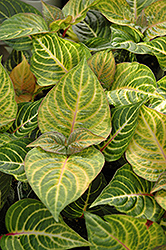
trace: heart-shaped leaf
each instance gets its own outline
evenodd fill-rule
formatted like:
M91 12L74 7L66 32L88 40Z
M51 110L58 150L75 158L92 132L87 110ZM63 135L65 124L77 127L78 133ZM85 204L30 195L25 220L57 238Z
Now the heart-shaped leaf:
M1 210L7 200L7 198L9 194L11 188L12 180L12 176L8 175L9 174L5 174L1 172L0 173L0 210Z
M14 136L19 138L22 137L26 136L28 134L36 128L37 128L38 124L37 119L38 113L38 109L42 99L39 100L32 103L30 102L26 103L22 103L18 104L18 110L16 118L13 124L10 129L10 131Z
M39 246L41 250L50 249L50 247L57 250L66 249L70 249L74 247L87 246L91 244L81 237L63 222L61 216L57 224L52 216L49 211L40 201L32 199L24 199L17 202L11 206L7 212L6 217L6 226L9 233L3 236L0 241L0 245L3 250L7 249L14 250L23 249L21 250L32 249L37 249Z
M111 51L109 50L103 50L105 51L98 52L93 55L88 61L88 64L97 77L98 79L101 83L103 87L109 89L114 79L115 69L115 60Z
M88 66L86 60L82 60L79 65L74 68L66 75L59 82L47 95L40 106L38 119L39 123L39 127L42 133L53 131L61 132L67 139L71 133L76 129L81 128L85 128L89 130L94 134L105 138L109 135L111 128L110 116L110 112L106 97L102 88L99 82L96 77Z
M118 215L116 214L112 215L104 216L105 221L98 216L87 212L85 214L85 218L89 241L92 245L91 249L101 250L116 249L121 249L134 250L145 249L150 250L157 246L162 245L166 243L166 238L163 229L157 223L153 223L148 229L146 225L147 220L143 219L139 219L133 218L129 216L123 215ZM98 227L101 230L97 230Z
M32 141L26 138L22 138L21 140L15 140L8 143L0 147L0 171L14 176L17 180L21 181L25 181L27 180L24 169L24 159L26 154L30 149L25 147Z
M33 74L30 69L30 66L27 61L24 55L23 54L23 59L21 63L16 66L12 71L10 75L15 91L16 95L16 103L25 102L31 101L35 88L36 82L35 78Z
M163 114L143 105L140 109L140 114L138 118L138 125L135 131L135 133L126 151L126 156L128 161L133 167L135 173L144 178L150 181L157 181L159 176L166 168L166 115Z
M15 119L17 111L17 105L15 101L15 95L12 82L11 81L7 73L1 64L0 65L0 127L9 124ZM0 56L0 60L1 62L1 58Z
M57 222L58 221L59 213L70 203L78 199L85 191L93 180L101 170L104 164L104 157L98 150L93 147L88 147L90 148L85 149L80 153L75 154L68 157L64 155L60 155L44 151L40 148L35 148L30 151L27 155L25 161L25 169L28 180L32 188L41 200L46 206L52 214Z
M140 107L142 106L144 101L138 103L120 106L116 108L111 109L112 121L112 129L111 134L106 141L102 143L99 145L100 151L104 154L106 161L114 161L119 159L123 154L128 146L137 126L138 122L137 121Z
M4 21L0 27L0 39L2 40L6 40L20 38L22 37L40 33L45 33L49 32L48 28L44 20L41 16L31 13L18 13L20 14L16 14L8 19Z
M77 200L74 202L68 205L62 212L63 216L65 216L68 218L77 218L82 217L85 211L89 211L89 207L91 204L97 197L101 192L106 185L107 183L103 174L101 172L89 186L85 193ZM92 208L90 211L91 211L94 209Z
M5 0L1 0L0 3L0 23L14 15L20 13L34 13L38 15L42 15L41 14L37 9L30 5L18 0L9 0L11 1Z
M128 164L126 164L118 170L113 178L106 188L102 192L98 198L92 203L91 207L98 205L109 204L107 205L114 206L119 211L138 218L146 218L153 221L158 221L164 212L155 200L153 195L150 192L153 186L153 183L140 178L132 171L132 167ZM124 184L125 181L125 186Z
M87 40L94 37L101 37L106 38L110 37L111 33L110 27L110 23L99 11L95 10L89 10L86 15L86 16L84 20L77 24L72 26L72 28L74 32L82 43L85 40Z
M45 86L55 84L60 80L60 78L70 71L74 67L81 61L85 55L88 59L91 55L88 49L84 46L80 44L65 40L59 37L55 34L49 34L34 36L34 43L33 41L34 51L31 63L31 70L35 75L38 81L38 84Z
M166 172L163 172L159 177L157 181L153 187L151 191L151 193L158 191L162 189L166 190Z

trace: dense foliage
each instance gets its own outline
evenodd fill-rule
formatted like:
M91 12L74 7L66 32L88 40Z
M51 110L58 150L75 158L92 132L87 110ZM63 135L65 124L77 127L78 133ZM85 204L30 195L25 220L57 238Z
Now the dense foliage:
M0 232L0 245L2 250L57 249L85 248L93 250L118 249L140 250L165 249L166 245L165 225L166 193L166 80L165 72L166 68L166 0L71 0L61 9L42 2L43 10L42 14L33 7L18 0L0 0L0 40L4 42L10 54L6 61L1 56L0 75L0 198L1 224L5 223Z

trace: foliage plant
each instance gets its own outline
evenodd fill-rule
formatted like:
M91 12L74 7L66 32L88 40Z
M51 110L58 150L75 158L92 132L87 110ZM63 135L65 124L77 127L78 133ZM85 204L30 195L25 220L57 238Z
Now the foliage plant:
M164 72L166 68L166 0L71 0L61 9L42 2L43 10L42 14L33 7L18 0L0 0L0 39L11 53L6 62L1 55L0 78L0 198L1 224L5 213L6 231L1 232L0 245L2 250L59 249L88 249L95 250L116 249L140 250L165 249L166 245L165 227L166 189L166 77ZM151 66L147 66L145 60L148 56ZM153 67L155 61L157 66Z

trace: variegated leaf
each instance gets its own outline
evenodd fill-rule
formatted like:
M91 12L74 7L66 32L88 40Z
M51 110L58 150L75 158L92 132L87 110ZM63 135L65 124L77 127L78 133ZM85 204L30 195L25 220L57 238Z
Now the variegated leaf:
M0 211L6 202L7 201L7 197L8 197L11 187L12 181L12 176L8 175L9 174L5 174L1 172L0 173Z
M32 141L26 138L24 138L20 140L15 140L8 143L0 147L0 171L14 176L17 180L22 181L27 181L24 169L24 160L25 156L30 149L25 147Z
M166 243L166 238L163 229L157 223L153 223L148 229L146 225L147 220L143 219L139 219L124 215L120 215L116 214L112 215L104 216L105 221L98 216L87 212L85 214L85 218L88 235L88 240L92 245L91 250L105 250L112 249L125 250L123 249L132 250L138 250L143 249L150 250L157 246L162 245ZM100 230L96 229L100 228Z
M126 156L128 161L133 167L135 173L144 178L150 181L156 181L161 173L165 171L166 167L166 115L163 114L143 105L140 109L140 114L138 118L138 125L135 131L135 133L126 151Z
M111 161L115 161L119 159L123 154L128 146L137 126L138 122L137 121L139 113L139 110L142 105L144 101L138 103L126 105L111 109L112 121L112 129L111 134L108 138L107 141L104 142L99 145L100 151L104 154L106 161L110 162Z
M104 164L104 157L98 150L93 147L88 147L90 148L85 149L80 153L75 154L68 157L64 155L60 155L53 153L47 152L39 148L35 148L30 151L27 155L25 159L25 169L28 180L32 188L37 195L46 206L52 214L57 222L58 221L59 213L70 203L76 200L85 192L89 185L98 174L101 170Z
M45 20L48 26L49 26L49 24L56 20L61 19L65 18L64 17L62 10L58 8L55 6L48 4L43 1L41 1L42 3L42 12Z
M151 100L149 106L151 108L155 109L157 111L162 113L166 115L166 99L162 100L164 99L157 98L155 98Z
M33 13L39 15L41 15L41 13L35 8L34 7L23 2L18 0L0 0L0 23L14 15L20 13Z
M105 51L98 52L93 55L88 61L88 64L97 77L98 79L101 83L103 87L109 89L114 79L115 69L115 60L111 51L109 50L103 50Z
M14 136L19 138L22 137L26 136L28 134L36 128L37 128L38 124L37 118L38 114L38 109L42 99L39 100L32 103L30 102L26 103L22 103L18 104L18 110L16 118L13 124L10 129L10 131Z
M16 96L15 98L17 103L31 101L32 97L33 96L36 84L36 81L34 76L30 69L30 66L24 55L23 54L23 58L22 62L15 67L10 74L10 77L12 81L14 88Z
M95 10L89 10L86 15L85 19L79 23L75 25L72 26L72 28L75 33L81 42L82 42L85 40L87 40L94 37L101 37L106 38L110 37L111 33L110 27L110 23L99 11Z
M153 187L151 191L151 193L153 193L162 189L166 190L166 171L164 171L159 177L157 181Z
M79 63L85 55L88 59L91 55L88 49L83 46L83 45L66 40L59 37L55 34L48 34L43 36L39 35L34 37L34 41L33 43L34 47L34 51L31 63L31 70L35 75L37 79L39 85L47 86L48 85L56 84L60 79L63 76Z
M98 205L102 205L107 204L111 206L115 206L116 209L121 212L139 218L145 218L152 221L158 221L164 212L155 200L154 196L150 192L153 186L153 183L143 179L139 177L133 172L132 167L128 164L126 164L117 171L113 178L108 185L91 205L90 208Z
M74 202L68 205L62 212L63 216L65 216L68 218L77 218L82 217L85 211L89 211L89 207L91 204L97 197L101 192L106 185L107 183L103 174L101 172L89 186L85 193L77 200ZM94 208L93 207L90 211L92 212ZM98 210L100 209L99 207Z
M14 119L15 119L17 111L17 105L15 101L15 95L12 82L11 81L7 73L1 64L0 65L0 127L2 127L5 125L9 124L9 128L11 123ZM1 62L1 58L0 56L0 60ZM7 127L6 130L8 129Z
M162 190L164 189L160 190L155 194L155 198L158 203L162 208L166 210L166 190Z
M9 142L12 141L11 135L6 133L0 133L0 147Z
M39 123L39 127L42 133L53 131L61 132L67 139L71 133L76 129L81 128L85 128L89 130L94 134L102 137L107 138L109 134L111 129L110 112L106 97L102 88L99 82L96 77L88 66L86 60L82 60L80 63L67 74L62 79L47 95L40 106L38 119Z
M19 38L35 34L42 33L48 33L49 31L47 26L44 20L41 16L31 13L20 13L18 14L17 14L4 21L0 27L0 40L7 40Z
M65 33L66 35L67 27L70 25L72 18L71 16L68 16L62 19L59 19L54 21L49 25L50 29L52 32L56 32L60 30L65 30L64 34L62 35L64 36Z
M66 147L67 141L66 137L62 134L58 132L48 132L41 135L41 136L27 146L30 147L39 147L48 152L50 152L58 154L66 155Z
M147 26L144 30L144 34L145 38L143 38L147 41L154 38L158 36L162 36L166 35L166 4L165 0L160 0L162 1L156 1L152 4L149 5L144 11L145 15L147 18L148 22Z
M5 43L6 44L12 48L16 50L21 51L31 50L33 46L32 43L32 38L29 36L25 37L22 37L15 39L6 40L4 41Z
M1 235L0 245L3 250L7 249L14 250L18 250L36 249L40 247L41 250L50 249L50 248L58 250L69 249L77 247L81 247L90 245L90 243L84 239L75 232L69 227L65 224L61 217L59 218L59 222L55 222L54 218L52 216L49 211L40 201L32 199L24 199L17 202L11 206L7 212L6 217L6 226L9 233L2 237Z

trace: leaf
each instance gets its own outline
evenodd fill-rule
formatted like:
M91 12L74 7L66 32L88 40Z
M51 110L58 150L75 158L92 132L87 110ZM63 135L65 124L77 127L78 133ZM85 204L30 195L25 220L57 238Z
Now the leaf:
M148 41L153 38L158 36L162 36L166 35L166 2L163 0L159 1L155 1L154 3L149 5L144 11L146 18L147 16L148 24L145 30L144 31L145 40ZM156 11L157 9L157 13Z
M56 7L46 3L43 1L41 1L42 5L42 12L45 20L48 26L49 26L50 23L56 20L63 19L64 17L62 10Z
M75 154L68 157L63 155L59 155L54 153L46 152L39 148L35 148L30 151L27 155L25 161L25 169L28 180L32 188L37 195L40 199L46 206L52 214L57 222L58 221L59 213L70 203L78 199L85 191L94 178L98 175L102 168L104 164L104 157L98 150L93 147L88 147L90 148L85 149L80 153Z
M82 60L80 63L61 79L59 82L47 95L40 106L38 120L40 129L42 133L53 131L61 132L67 139L71 133L76 129L80 128L84 128L90 130L94 134L106 138L109 134L111 129L110 118L110 112L106 97L102 88L99 82L96 77L87 65L86 60Z
M154 247L164 244L166 240L163 229L156 223L153 223L147 230L146 223L146 219L139 219L133 218L129 216L123 215L118 215L116 214L112 215L104 216L105 221L98 216L87 212L86 211L85 216L86 225L88 233L88 240L92 245L91 250L98 250L119 249L136 250L143 249L150 250ZM95 229L100 228L100 231Z
M115 69L115 60L111 51L109 50L103 50L105 51L98 52L93 55L88 61L88 64L97 77L98 79L105 88L109 89L114 79Z
M166 210L166 191L164 190L160 190L155 194L155 198L158 203L162 208Z
M50 152L58 154L66 155L66 146L65 146L67 138L66 140L66 137L64 135L58 132L47 132L43 134L38 138L27 146L30 147L39 147L48 152Z
M36 82L35 78L33 74L30 70L30 66L27 61L24 55L23 58L22 62L15 67L10 74L10 76L11 80L12 80L16 95L16 103L25 102L31 101L35 89L36 83Z
M72 28L74 32L82 43L85 40L87 40L94 37L101 37L106 38L110 37L111 33L110 27L110 23L99 11L95 10L89 10L86 15L85 19L79 23L75 25L72 26Z
M13 124L11 128L10 127L10 132L12 132L15 137L20 138L25 136L35 129L38 125L37 117L38 115L38 109L42 99L39 100L32 103L30 102L26 103L22 103L18 104L18 110L17 114L16 119Z
M34 48L34 51L31 62L31 70L35 75L37 79L39 85L45 86L55 84L60 80L60 78L70 71L74 67L81 61L85 55L88 59L91 55L89 50L80 44L65 40L59 37L55 34L49 34L34 36L34 40L33 44Z
M11 53L5 62L4 65L8 73L10 74L10 73L13 69L14 68L20 63L21 63L22 59L23 59L22 56L23 55L21 51L18 51L13 49Z
M159 176L166 168L166 115L165 115L143 105L140 109L140 114L138 118L138 125L135 131L135 133L126 151L126 155L128 162L132 165L134 170L136 174L150 181L157 181Z
M139 177L132 171L132 167L128 164L126 164L118 170L108 185L91 205L90 208L98 205L102 205L107 204L115 207L119 211L128 215L139 218L145 218L152 221L158 221L164 212L155 200L153 195L150 192L153 186L153 183L145 180Z
M7 197L8 197L11 187L12 181L12 177L9 175L5 174L1 172L0 173L0 211L6 202L7 201Z
M1 147L0 148L0 171L14 176L17 180L22 181L27 181L24 169L24 159L26 154L29 150L29 149L25 147L32 141L26 138L22 138L21 140L15 140L8 143Z
M67 141L67 155L70 155L75 153L80 152L85 148L86 148L92 145L98 144L106 138L99 136L98 136L94 134L90 131L86 129L81 128L77 128L79 129L74 130L70 135Z
M61 217L57 224L47 208L43 205L40 201L32 199L24 199L17 202L11 206L7 212L6 217L6 226L9 233L1 238L0 242L2 249L8 249L12 250L19 249L37 249L39 246L41 250L50 249L50 247L57 250L66 249L70 249L74 247L87 246L91 244L85 240L64 223Z
M53 21L49 26L51 30L52 31L56 32L62 29L65 30L67 30L67 28L69 25L72 19L72 17L70 16L68 16L65 18Z
M19 38L26 36L42 33L46 33L49 32L48 28L44 20L41 16L31 13L18 13L20 14L16 14L8 19L4 21L0 27L0 39L3 40L7 40Z
M166 115L166 98L165 100L157 98L155 98L151 100L149 106L151 108L156 110L157 111L162 113Z
M72 20L71 24L75 24L78 23L83 20L86 16L87 11L95 5L99 0L86 0L88 1L80 0L69 0L65 6L63 7L62 11L66 17L67 16L69 15L72 16Z
M166 190L166 171L162 173L159 177L157 181L153 187L151 191L151 193L153 193L162 189Z
M158 87L164 92L165 92L166 95L166 76L162 77L157 83Z
M16 50L21 51L31 50L32 48L32 38L29 36L25 37L22 37L15 39L6 40L4 41L5 43L6 44L12 48Z
M107 92L107 96L109 104L111 104L115 106L121 106L130 104L141 101L147 97L159 97L159 95L156 90L157 86L155 77L151 70L146 66L142 64L136 63L138 62L134 62L132 63L121 63L117 65L113 83L111 87L111 90Z
M123 154L128 146L133 135L138 124L137 119L138 119L139 111L140 107L142 106L144 101L138 103L120 106L116 108L111 109L112 121L112 130L110 135L107 140L99 145L100 150L104 155L107 162L118 160Z
M21 1L15 0L1 0L0 3L0 23L14 15L20 13L33 13L39 15L41 15L41 13L36 9L32 6Z
M17 105L15 101L15 95L12 83L7 73L1 64L0 65L0 127L2 127L5 125L10 124L15 119L17 111ZM1 59L3 57L0 57L0 61Z
M12 139L10 135L11 134L4 133L0 133L0 147L7 143L11 141Z

